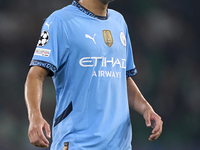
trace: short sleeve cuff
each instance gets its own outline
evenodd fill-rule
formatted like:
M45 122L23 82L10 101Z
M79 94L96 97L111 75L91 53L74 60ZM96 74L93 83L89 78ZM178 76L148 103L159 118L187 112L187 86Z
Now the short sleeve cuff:
M135 75L137 72L136 68L134 68L134 69L126 71L126 77L130 77Z
M50 71L48 75L49 76L53 76L57 69L54 65L48 62L43 61L39 60L32 60L29 66L32 67L33 66L37 66L45 68L49 70Z

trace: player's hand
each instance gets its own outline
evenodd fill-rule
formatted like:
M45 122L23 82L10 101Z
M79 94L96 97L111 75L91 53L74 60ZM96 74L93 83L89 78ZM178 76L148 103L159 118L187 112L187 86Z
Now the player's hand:
M151 141L155 140L159 137L162 132L163 121L162 121L160 116L153 111L153 109L149 109L145 111L143 115L147 127L151 127L153 128L152 133L149 138L148 140Z
M51 138L50 126L49 125L42 117L36 117L38 118L31 119L30 122L28 134L30 142L35 146L38 147L49 147L49 140L48 142L47 138ZM43 131L45 131L46 135L46 138L45 136Z

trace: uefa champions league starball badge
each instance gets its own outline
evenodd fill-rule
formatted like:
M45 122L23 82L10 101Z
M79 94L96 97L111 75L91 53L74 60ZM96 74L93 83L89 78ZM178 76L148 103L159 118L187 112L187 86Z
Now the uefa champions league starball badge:
M37 45L38 47L42 47L46 45L48 43L49 39L49 33L45 30L43 30Z

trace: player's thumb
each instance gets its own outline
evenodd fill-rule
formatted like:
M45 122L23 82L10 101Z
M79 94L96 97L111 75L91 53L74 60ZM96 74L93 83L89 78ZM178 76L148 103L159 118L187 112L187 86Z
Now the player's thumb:
M51 132L50 127L48 123L45 123L44 126L44 128L47 138L51 138Z
M148 113L146 113L144 117L145 119L146 126L149 127L151 126L150 114Z

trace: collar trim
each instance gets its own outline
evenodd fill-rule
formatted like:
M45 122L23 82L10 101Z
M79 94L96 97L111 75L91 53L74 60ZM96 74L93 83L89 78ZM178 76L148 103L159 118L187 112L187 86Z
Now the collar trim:
M72 3L72 5L76 7L81 11L87 15L92 17L95 18L102 20L107 20L108 16L109 15L105 16L98 16L94 14L90 11L82 6L76 1L74 0ZM107 13L108 15L108 12Z

